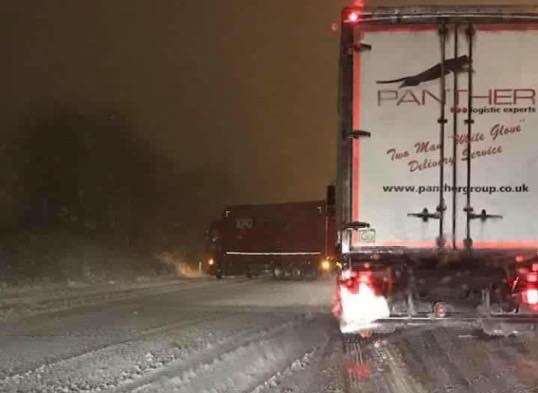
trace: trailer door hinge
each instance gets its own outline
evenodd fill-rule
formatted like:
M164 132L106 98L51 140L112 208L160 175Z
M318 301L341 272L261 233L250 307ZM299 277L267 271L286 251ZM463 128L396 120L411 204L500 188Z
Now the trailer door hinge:
M346 137L349 139L358 139L362 137L369 138L371 137L371 133L367 131L363 130L353 130L353 131L346 134Z
M350 55L354 53L352 52L357 52L368 51L372 50L372 45L366 43L358 42L359 43L354 43L349 49L349 51L348 51Z
M420 213L408 213L408 217L416 217L420 218L425 222L426 222L430 219L440 219L440 213L438 212L434 213L430 213L428 209L424 208Z

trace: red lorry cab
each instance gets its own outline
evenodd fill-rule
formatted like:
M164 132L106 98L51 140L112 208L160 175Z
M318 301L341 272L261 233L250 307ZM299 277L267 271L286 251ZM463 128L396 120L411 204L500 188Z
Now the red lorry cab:
M297 278L305 276L316 276L322 270L329 270L332 262L335 249L335 230L333 205L322 200L316 201L275 204L251 205L239 205L227 207L220 220L213 222L208 233L208 239L210 254L210 271L218 277L225 275L254 275L262 271L271 271L276 278L282 278L286 276L293 276Z

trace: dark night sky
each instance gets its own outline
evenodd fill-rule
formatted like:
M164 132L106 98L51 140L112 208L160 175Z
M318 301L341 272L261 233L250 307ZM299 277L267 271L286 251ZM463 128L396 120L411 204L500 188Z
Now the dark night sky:
M322 197L325 185L334 179L337 35L329 29L344 1L263 1L259 0L195 1L52 1L12 1L1 23L8 31L2 52L8 55L6 88L1 94L3 123L8 133L21 116L35 106L48 106L54 103L69 103L79 108L112 107L127 112L136 129L154 149L167 156L179 167L192 171L202 166L217 175L225 171L232 183L235 195L218 195L225 202L251 202L301 200Z
M203 185L205 196L188 198L188 204L208 205L207 210L198 205L196 211L204 222L225 204L290 201L323 198L325 185L335 179L336 98L338 34L330 30L346 0L146 0L40 1L18 0L4 4L0 18L0 49L4 59L0 64L0 76L5 79L0 94L0 112L3 136L17 133L17 125L24 116L34 110L68 104L82 112L110 108L126 115L137 134L145 139L147 148L167 157L171 164ZM185 184L185 193L197 193L189 184ZM164 179L173 183L184 179Z

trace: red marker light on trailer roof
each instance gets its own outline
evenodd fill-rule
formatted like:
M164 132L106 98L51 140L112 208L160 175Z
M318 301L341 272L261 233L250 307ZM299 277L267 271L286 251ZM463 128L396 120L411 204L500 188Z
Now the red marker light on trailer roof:
M365 6L365 1L363 0L355 0L350 7L345 10L345 13L344 22L351 23L356 23L360 21L361 13Z
M357 12L353 11L349 13L347 19L348 22L355 23L359 20L359 14Z

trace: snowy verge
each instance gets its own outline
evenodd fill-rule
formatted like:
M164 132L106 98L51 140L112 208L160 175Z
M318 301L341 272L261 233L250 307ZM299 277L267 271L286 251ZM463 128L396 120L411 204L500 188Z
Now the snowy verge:
M184 287L189 287L197 283L209 282L208 278L190 279L180 279L174 276L168 275L152 278L141 278L133 282L122 282L110 281L106 284L95 285L85 284L75 284L64 286L56 285L37 288L24 288L0 293L0 320L4 321L37 314L60 311L72 308L135 297L148 295L148 293L157 291L161 292L172 291Z

